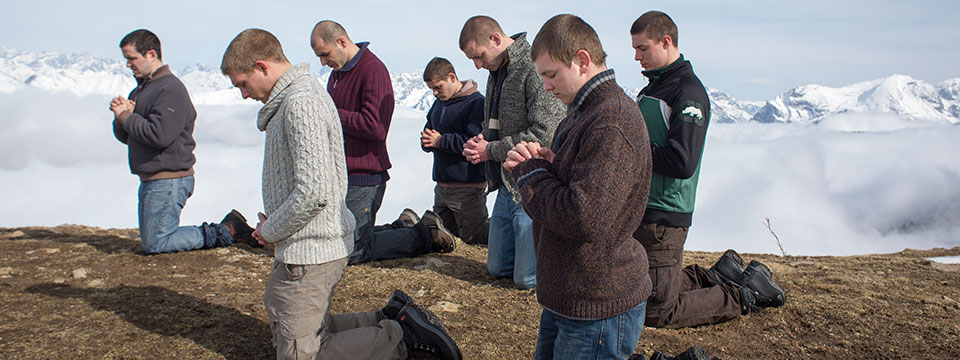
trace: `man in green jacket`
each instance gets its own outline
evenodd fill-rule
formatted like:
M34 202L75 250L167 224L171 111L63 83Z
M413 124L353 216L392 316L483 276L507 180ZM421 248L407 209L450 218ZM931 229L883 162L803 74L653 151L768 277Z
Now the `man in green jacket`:
M710 102L704 87L677 47L677 26L666 13L652 10L639 17L633 24L630 31L636 60L644 67L649 83L640 93L637 100L649 132L652 152L653 168L650 195L641 225L633 236L643 244L648 254L653 292L647 303L646 326L676 328L723 322L758 308L783 305L785 298L784 292L773 280L768 267L754 260L744 268L743 261L735 251L729 249L711 269L694 265L682 268L683 247L692 218L701 158L710 116Z

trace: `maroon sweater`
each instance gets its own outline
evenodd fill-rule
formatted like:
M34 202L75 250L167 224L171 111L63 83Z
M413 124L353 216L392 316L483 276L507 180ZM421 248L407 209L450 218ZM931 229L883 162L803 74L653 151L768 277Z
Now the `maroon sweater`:
M389 178L386 172L391 166L385 143L395 105L393 89L387 67L367 48L368 42L357 43L360 48L359 52L339 70L332 72L327 84L327 89L337 107L343 130L345 153L350 185L371 186L384 182Z
M648 196L652 171L650 144L641 111L616 83L611 69L595 76L583 86L554 134L552 149L556 155L552 163L542 159L532 159L517 165L512 172L518 183L524 208L532 220L536 258L537 296L539 303L551 312L570 318L584 320L605 319L628 311L647 299L652 289L645 249L632 235L641 222Z

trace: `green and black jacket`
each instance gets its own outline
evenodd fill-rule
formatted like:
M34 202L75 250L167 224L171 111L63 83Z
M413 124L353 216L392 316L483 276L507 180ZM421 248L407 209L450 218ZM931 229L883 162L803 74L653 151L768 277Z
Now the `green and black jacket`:
M649 131L653 162L653 172L650 195L643 222L660 224L677 227L690 227L692 218L701 157L703 151L710 114L710 104L706 90L694 72L690 63L681 56L667 67L642 72L651 81L639 94L637 100Z

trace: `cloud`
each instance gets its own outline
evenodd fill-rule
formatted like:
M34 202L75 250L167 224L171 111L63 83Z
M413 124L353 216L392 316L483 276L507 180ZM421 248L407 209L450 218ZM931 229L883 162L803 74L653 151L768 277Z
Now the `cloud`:
M768 78L756 77L750 78L740 78L739 81L745 83L761 85L777 85L779 82L773 79Z

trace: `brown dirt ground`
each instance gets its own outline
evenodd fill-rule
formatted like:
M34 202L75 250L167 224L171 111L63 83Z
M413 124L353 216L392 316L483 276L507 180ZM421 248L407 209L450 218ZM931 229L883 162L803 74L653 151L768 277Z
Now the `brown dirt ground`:
M0 359L153 358L212 359L271 359L273 355L262 295L273 257L269 251L239 247L147 256L140 249L137 230L66 225L50 228L0 229ZM960 358L960 266L932 263L923 257L960 254L960 248L921 251L909 250L893 254L838 257L783 257L766 254L744 254L745 260L759 259L768 265L789 296L785 307L765 310L718 325L678 330L645 328L636 350L651 355L654 350L674 354L701 343L713 356L730 359L797 359ZM467 359L515 359L532 358L540 313L533 291L515 290L508 279L494 280L485 275L485 247L460 245L454 253L350 266L334 297L334 312L378 310L394 289L403 289L440 316ZM685 262L710 266L720 254L716 253L687 251ZM74 276L77 269L85 270L86 276Z

